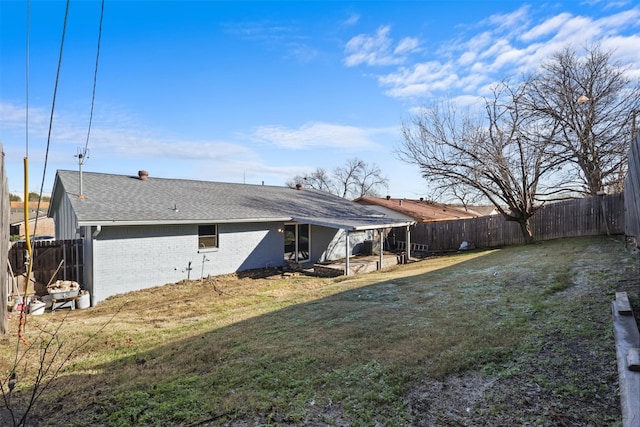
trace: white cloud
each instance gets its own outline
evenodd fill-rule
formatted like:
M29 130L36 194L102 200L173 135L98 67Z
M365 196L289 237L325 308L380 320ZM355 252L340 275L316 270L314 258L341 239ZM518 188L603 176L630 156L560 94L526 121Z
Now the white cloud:
M491 16L484 21L483 22L495 27L499 30L516 29L520 28L528 22L529 18L530 6L524 5L515 11L507 14L496 14Z
M603 27L608 28L615 30L618 30L622 28L631 27L631 28L640 26L640 9L637 8L625 11L606 17L604 17L596 21Z
M635 75L640 68L640 58L637 54L640 38L637 34L628 34L630 29L640 27L640 8L636 7L598 18L576 15L563 11L551 16L537 18L545 12L523 5L512 13L493 15L479 23L474 34L465 33L467 38L460 35L454 40L445 43L423 62L410 65L403 63L389 64L399 66L396 70L384 75L377 76L378 82L388 96L396 98L405 98L441 96L457 89L468 96L483 95L490 84L499 80L518 76L535 70L554 53L570 46L577 49L599 42L605 50L614 50L614 58L631 65L630 76ZM381 51L390 52L389 27L381 27L378 33L378 45L385 48L375 51L361 48L359 53L369 52L370 56L361 58L349 57L353 63L373 65L380 63Z
M2 117L2 129L14 133L24 132L26 124L26 107L0 102L0 117ZM29 107L29 124L30 134L42 135L46 135L50 113L40 108L34 107Z
M558 15L551 18L523 33L521 37L520 37L522 41L528 42L548 35L555 32L559 29L571 18L571 14L567 13L562 13Z
M357 127L338 125L327 123L308 123L297 129L293 129L282 126L262 126L255 129L252 136L256 140L261 142L268 143L281 148L299 150L315 148L353 148L361 149L371 147L374 143L371 137L371 132Z
M419 50L419 43L418 39L414 38L407 37L407 38L402 39L394 50L394 54L401 54L410 53Z
M379 28L374 36L363 34L355 36L346 43L345 50L347 55L344 62L349 67L365 64L371 66L377 66L398 65L404 63L407 59L406 55L417 50L419 47L418 39L412 38L405 38L393 47L393 43L389 35L391 26L383 26Z
M348 26L352 26L358 23L360 19L360 16L361 15L353 13L355 14L351 14L348 18L343 21L343 25Z
M628 37L619 36L615 37L610 37L602 41L602 48L613 52L612 57L620 62L633 64L631 69L640 70L640 58L638 52L638 48L640 45L640 35L635 35Z
M473 95L460 95L462 96L457 96L452 99L453 104L461 107L476 108L480 107L484 105L484 101L481 96Z
M380 77L378 82L384 87L391 87L385 92L394 97L412 97L428 95L430 92L445 90L458 85L458 76L450 63L443 64L436 61L417 64L410 68L400 68L398 72Z

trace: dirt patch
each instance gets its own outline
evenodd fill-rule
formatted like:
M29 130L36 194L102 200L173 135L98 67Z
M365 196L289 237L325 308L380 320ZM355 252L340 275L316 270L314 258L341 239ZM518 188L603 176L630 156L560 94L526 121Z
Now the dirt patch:
M614 284L604 280L598 287L585 277L604 272L600 266L593 270L589 265L578 266L570 286L558 293L559 297L584 301L580 310L567 312L567 329L540 333L535 344L538 350L533 356L526 355L501 368L498 376L473 371L457 376L451 376L441 381L426 380L415 385L408 394L408 406L415 418L412 426L510 426L521 425L550 426L621 425L619 388L613 336L608 346L607 341L589 340L579 331L572 330L571 320L580 317L580 329L585 317L599 330L611 322L611 314L595 301L611 298L613 285L616 291L631 291L636 298L640 289L640 281L636 267L629 268L628 261L621 259L619 264L609 266L610 271L625 272ZM640 306L640 297L635 302ZM637 305L636 317L640 311Z

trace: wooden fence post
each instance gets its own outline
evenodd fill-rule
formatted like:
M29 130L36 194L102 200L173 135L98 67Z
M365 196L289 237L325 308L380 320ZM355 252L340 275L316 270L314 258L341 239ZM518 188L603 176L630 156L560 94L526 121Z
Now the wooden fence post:
M5 335L8 331L8 280L7 276L8 270L5 260L7 260L9 248L9 235L10 199L5 167L5 154L0 143L1 160L0 158L0 226L0 256L2 266L0 269L0 315L2 318L0 321L0 334Z

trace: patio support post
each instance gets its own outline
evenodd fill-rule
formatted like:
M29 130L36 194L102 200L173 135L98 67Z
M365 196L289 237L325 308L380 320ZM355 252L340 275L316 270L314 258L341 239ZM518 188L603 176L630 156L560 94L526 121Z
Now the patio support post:
M345 246L346 250L345 257L345 275L348 276L350 267L349 262L350 249L349 234L349 230L345 228Z
M295 238L294 247L295 253L294 260L296 264L296 266L299 262L299 227L298 229L299 224L295 224Z
M383 242L383 235L384 229L378 229L379 237L379 244L380 248L379 255L379 261L378 270L381 270L383 267L383 247L384 249Z
M408 263L411 255L411 236L410 227L409 224L406 228L406 240L407 244L406 253L406 258L405 262Z

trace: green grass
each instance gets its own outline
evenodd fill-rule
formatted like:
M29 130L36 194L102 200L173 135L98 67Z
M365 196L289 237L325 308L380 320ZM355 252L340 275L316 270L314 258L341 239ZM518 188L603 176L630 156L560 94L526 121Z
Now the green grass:
M488 377L507 379L529 374L531 365L544 366L531 375L538 386L565 402L610 393L609 384L589 383L589 373L576 367L571 352L577 347L614 359L611 328L607 321L616 281L635 268L634 259L613 239L599 237L562 240L490 251L481 251L436 258L354 278L323 279L308 277L257 279L216 278L213 283L182 283L112 298L97 307L68 314L59 338L73 343L85 338L117 312L110 324L68 361L63 374L35 407L33 415L46 424L127 426L131 425L170 426L200 422L287 425L411 425L416 414L408 410L408 391L426 379L442 382L449 376L477 370ZM26 357L20 390L26 394L37 357ZM1 350L6 360L16 348L13 339L6 339ZM62 322L61 313L29 318L33 324L44 325L46 316ZM487 416L507 410L497 398ZM616 418L608 411L592 422ZM564 374L549 375L547 368Z

